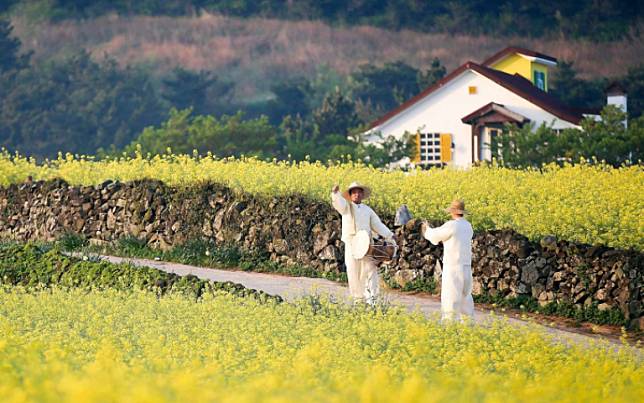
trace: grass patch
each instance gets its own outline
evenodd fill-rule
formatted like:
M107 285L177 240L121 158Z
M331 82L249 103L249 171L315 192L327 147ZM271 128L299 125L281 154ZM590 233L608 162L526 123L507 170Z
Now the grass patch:
M620 310L616 308L603 311L599 310L597 304L594 303L587 307L580 308L569 302L561 301L554 301L542 306L538 302L535 298L528 296L522 296L505 298L499 295L493 296L487 294L474 296L474 301L478 303L486 303L501 307L520 310L545 315L550 315L573 319L578 323L587 322L603 325L629 326L629 324Z
M57 243L63 250L67 250L71 251L74 250L78 250L88 245L89 243L86 237L80 234L72 232L66 232L58 239Z
M140 290L153 291L160 295L178 292L197 299L208 293L223 291L244 297L248 296L265 300L282 300L279 296L271 296L261 291L252 290L231 282L219 282L202 280L193 275L181 276L151 268L133 266L128 264L114 264L109 262L80 259L64 255L58 245L29 243L23 245L16 243L1 243L0 248L0 283L12 286L37 287L48 287L59 286L72 288L99 289L110 288L123 291Z
M234 245L228 244L218 245L213 240L199 239L193 239L165 251L148 246L145 241L131 236L120 239L110 246L99 246L83 244L76 242L57 242L62 249L69 252L95 253L134 258L154 259L197 266L221 269L240 269L246 271L283 274L293 276L316 278L323 278L340 282L347 282L346 273L322 272L304 265L284 265L270 260L268 254L258 251L245 251Z
M401 287L395 280L392 274L386 271L382 275L383 280L388 287L405 292L424 292L432 294L435 294L437 290L437 285L435 279L432 277L425 276L421 276L407 283Z

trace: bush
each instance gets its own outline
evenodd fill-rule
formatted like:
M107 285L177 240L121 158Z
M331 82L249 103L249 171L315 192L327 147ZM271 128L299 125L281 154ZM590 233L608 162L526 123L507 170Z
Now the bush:
M269 295L261 291L252 290L231 282L213 282L200 279L192 275L180 276L155 269L124 264L115 264L104 261L86 261L64 255L57 246L51 247L30 243L23 245L12 243L0 244L0 282L12 285L20 285L28 287L61 285L67 287L96 288L100 289L109 288L120 290L149 290L163 294L176 292L196 298L200 297L205 293L213 293L217 291L224 291L235 295L267 300L282 301L281 297Z
M69 251L73 251L78 250L88 245L88 240L84 235L72 232L67 232L58 239L57 243L62 250Z
M621 326L627 326L628 322L621 311L616 308L604 311L599 310L596 303L581 309L571 303L564 301L551 302L541 307L537 300L528 296L522 296L507 298L500 295L493 296L486 294L474 296L474 300L479 303L488 303L497 305L497 306L523 310L529 312L535 312L540 314L558 316L573 319L578 322L589 322L599 324L603 324Z

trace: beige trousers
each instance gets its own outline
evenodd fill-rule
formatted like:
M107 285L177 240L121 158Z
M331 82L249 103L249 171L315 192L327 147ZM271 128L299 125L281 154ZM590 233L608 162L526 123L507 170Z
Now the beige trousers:
M357 301L364 301L370 304L374 304L379 296L379 276L376 264L371 258L367 257L360 259L353 258L350 250L349 245L345 244L345 262L349 286L350 296Z
M444 267L442 272L441 289L441 308L443 320L462 320L466 317L473 318L474 312L474 307L472 295L472 274L470 265L450 265Z

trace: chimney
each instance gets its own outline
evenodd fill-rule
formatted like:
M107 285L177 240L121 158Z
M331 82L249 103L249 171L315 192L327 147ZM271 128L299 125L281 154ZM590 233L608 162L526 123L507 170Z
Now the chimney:
M617 82L612 82L606 89L607 105L614 105L619 108L626 113L628 112L627 107L627 95L625 90L622 85ZM624 122L625 128L627 125L627 118Z

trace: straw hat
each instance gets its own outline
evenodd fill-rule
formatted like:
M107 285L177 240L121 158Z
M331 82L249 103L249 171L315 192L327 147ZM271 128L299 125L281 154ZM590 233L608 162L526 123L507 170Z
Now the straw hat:
M465 208L464 201L459 199L455 199L448 208L445 209L446 212L451 213L453 212L459 214L468 214L468 212Z
M362 189L364 193L363 199L367 199L370 197L371 193L371 189L368 187L359 183L360 182L352 182L349 186L345 192L343 192L343 196L347 199L350 199L350 194L351 190L358 188Z

